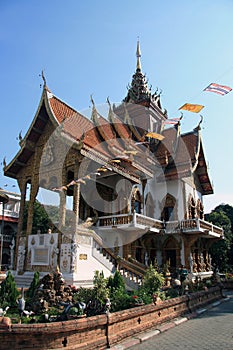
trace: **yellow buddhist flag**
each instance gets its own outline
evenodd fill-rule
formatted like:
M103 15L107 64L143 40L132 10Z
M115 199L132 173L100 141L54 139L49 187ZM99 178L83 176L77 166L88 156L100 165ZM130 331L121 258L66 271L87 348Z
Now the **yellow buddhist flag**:
M113 159L108 162L121 163L121 160L117 159Z
M97 171L106 172L108 170L105 168L101 168L103 167L99 168L98 167Z
M160 134L154 132L150 132L145 135L147 137L154 138L159 140L163 140L164 138L165 137Z
M185 110L196 113L199 113L204 107L203 105L193 104L185 103L184 105L179 108L179 110Z
M126 150L122 153L135 155L139 152L138 151L134 150L133 150Z

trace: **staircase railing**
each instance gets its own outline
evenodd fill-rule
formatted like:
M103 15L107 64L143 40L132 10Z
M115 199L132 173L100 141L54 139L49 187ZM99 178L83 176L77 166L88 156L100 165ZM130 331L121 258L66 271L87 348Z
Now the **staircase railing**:
M129 278L137 284L141 283L141 282L146 271L146 267L143 266L143 264L131 262L122 258L114 253L111 248L105 247L100 237L94 234L93 237L94 242L93 243L93 247L101 252L105 258L107 258L115 267L115 268L119 270L124 277Z

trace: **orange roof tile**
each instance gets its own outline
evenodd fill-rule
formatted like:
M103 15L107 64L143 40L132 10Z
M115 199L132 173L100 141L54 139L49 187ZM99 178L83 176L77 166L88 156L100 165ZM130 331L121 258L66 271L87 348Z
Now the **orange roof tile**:
M53 112L58 122L60 123L62 122L64 118L68 118L76 114L77 112L72 108L62 101L53 95L50 98L49 96L49 101L51 109Z
M7 168L7 174L13 177L28 160L31 156L33 151L26 147L27 140L36 142L44 128L47 122L49 114L52 114L58 125L62 125L62 131L76 141L81 141L87 150L93 150L98 152L109 159L119 156L123 157L121 166L126 167L125 171L130 170L139 174L143 168L152 169L155 162L158 161L164 168L164 174L167 180L189 176L195 164L197 172L204 193L211 193L212 187L209 178L200 136L198 129L186 134L180 135L177 127L170 128L163 131L164 140L159 142L153 158L150 154L149 149L141 149L141 145L137 146L133 140L131 126L123 123L124 106L122 105L112 111L110 122L97 113L94 118L94 122L78 112L55 96L45 87L38 111L31 125L24 141L21 149ZM136 117L140 116L140 108L137 106L130 106L130 113L136 112ZM142 132L143 125L140 125L138 129ZM120 112L120 118L114 112ZM136 152L134 156L132 152Z

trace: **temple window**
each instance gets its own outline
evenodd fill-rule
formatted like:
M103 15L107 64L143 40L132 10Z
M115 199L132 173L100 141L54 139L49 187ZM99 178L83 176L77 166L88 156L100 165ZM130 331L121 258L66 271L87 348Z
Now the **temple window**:
M165 221L171 221L176 220L175 210L174 209L176 205L176 198L169 194L168 193L166 197L163 201L163 209L161 215L161 219Z
M173 212L174 208L172 207L165 207L164 210L164 219L165 221L169 221L173 220Z
M133 190L131 204L132 210L136 212L137 213L141 213L141 206L142 200L140 192L138 187L135 187Z
M154 216L154 203L153 198L150 192L148 192L146 196L145 202L146 208L146 215L153 218Z

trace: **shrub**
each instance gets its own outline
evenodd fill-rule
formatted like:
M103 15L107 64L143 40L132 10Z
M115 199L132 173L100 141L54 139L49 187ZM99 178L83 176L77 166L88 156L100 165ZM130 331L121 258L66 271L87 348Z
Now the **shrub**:
M27 292L26 293L26 294L28 298L32 298L34 295L35 291L39 284L39 273L38 271L34 273L34 277Z
M16 286L16 284L14 280L14 278L10 271L9 271L5 280L1 283L0 288L0 302L2 307L8 306L13 307L15 307L17 304L17 299L19 295L19 292Z
M152 303L152 295L148 294L148 292L142 287L140 287L136 293L141 300L142 300L144 304L148 304Z
M74 302L79 302L77 301L84 302L86 304L88 304L89 301L94 299L95 297L95 293L93 289L94 288L85 288L81 287L73 294L73 298Z
M165 280L162 274L159 273L151 264L146 271L143 281L142 287L145 292L151 296L159 291L163 285Z
M166 290L165 293L166 299L169 299L174 298L179 296L179 291L178 289L170 288Z
M113 291L110 298L111 302L111 306L110 311L113 312L114 312L130 308L131 304L131 298L126 292L126 291L121 288L118 288Z
M103 305L105 304L106 300L109 296L109 291L107 287L107 285L108 279L105 279L103 271L102 272L96 271L95 270L94 281L93 279L94 289L93 287L94 291L95 299L97 300Z
M108 278L107 287L110 291L110 293L111 293L117 289L121 289L125 290L125 283L123 279L123 278L118 270L116 270L113 277L111 276Z

